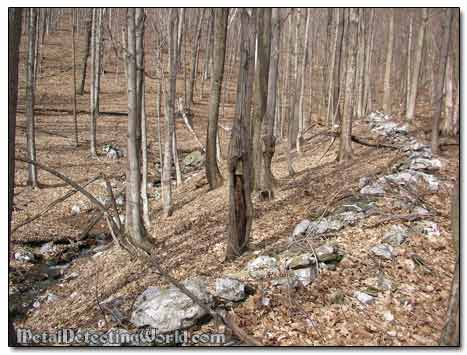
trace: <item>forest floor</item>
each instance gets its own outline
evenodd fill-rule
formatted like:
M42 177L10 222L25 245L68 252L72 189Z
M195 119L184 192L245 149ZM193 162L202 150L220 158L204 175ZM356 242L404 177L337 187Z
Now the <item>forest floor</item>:
M276 294L267 307L258 301L258 294L234 308L234 319L245 331L261 340L266 345L436 345L445 320L448 298L454 265L450 220L451 193L459 163L459 146L445 146L441 154L444 167L436 174L443 183L437 193L423 192L422 196L437 212L433 218L440 228L441 235L433 240L421 235L414 235L398 249L398 257L391 261L382 261L370 256L368 250L391 228L392 221L371 227L375 217L342 230L331 238L344 250L345 256L335 271L324 270L315 283L295 291L291 296L300 309L286 301L290 295ZM288 177L285 143L278 144L273 162L273 172L278 181L273 201L261 201L254 197L254 217L249 250L234 262L224 262L228 199L228 183L213 191L209 191L203 167L184 176L184 183L174 189L174 214L166 219L162 215L162 203L156 196L157 187L149 189L151 226L149 231L164 267L180 280L199 275L212 279L241 269L257 255L272 255L287 248L288 238L297 223L306 218L312 220L323 207L331 208L342 194L358 194L360 177L386 175L390 168L403 155L398 151L353 144L354 158L349 163L336 162L338 142L325 153L331 139L322 136L307 140L302 155L295 155L293 164L297 174ZM99 253L74 259L66 270L64 278L41 289L41 295L55 295L27 309L15 325L40 331L61 328L109 329L117 325L104 317L97 302L116 296L123 300L122 311L128 315L137 296L150 286L165 285L164 281L147 265L128 256L125 251L113 247ZM49 37L45 47L36 108L36 128L37 160L82 184L103 172L118 190L125 185L126 158L110 160L103 153L95 160L89 154L88 93L78 98L79 147L73 145L72 87L71 66L61 58L71 58L70 49L61 45L70 32L64 32L62 37ZM75 194L41 218L13 232L10 253L50 242L74 244L95 213L82 195ZM105 73L102 81L101 112L97 126L98 151L106 143L125 148L127 127L126 110L126 84L123 74ZM27 169L26 164L16 163L13 228L71 189L49 174L39 170L40 189L34 191L26 185ZM352 296L355 291L367 286L369 279L376 277L380 269L397 284L396 290L381 295L373 305L362 306ZM10 304L17 299L29 303L20 297L35 281L34 264L12 260L10 264ZM148 101L149 153L149 181L153 180L158 154L156 136L155 99ZM26 149L24 109L24 68L22 65L16 150L17 156L25 156ZM201 140L205 140L208 94L194 105L194 128ZM178 147L182 156L200 148L181 122L177 122ZM419 115L410 132L423 142L428 141L422 132L430 126L429 115ZM229 83L231 93L221 125L229 127L233 116L234 83ZM363 119L356 119L353 131L355 135L371 141L373 137ZM99 181L88 186L89 191L98 196L106 196L105 188ZM427 268L410 268L410 262L413 252L422 258ZM216 325L212 322L197 326L196 331L216 331ZM331 303L331 296L337 291L344 293L344 301L340 304ZM228 134L221 129L222 150L226 154ZM107 232L105 224L101 221L91 233ZM390 308L395 321L385 321L382 314ZM148 79L148 95L155 95L155 82ZM380 199L380 208L391 205L391 197ZM317 125L308 132L306 139L324 128ZM74 205L82 206L79 214L71 213ZM225 159L220 170L226 178ZM417 112L425 112L421 105ZM23 40L22 59L25 54Z

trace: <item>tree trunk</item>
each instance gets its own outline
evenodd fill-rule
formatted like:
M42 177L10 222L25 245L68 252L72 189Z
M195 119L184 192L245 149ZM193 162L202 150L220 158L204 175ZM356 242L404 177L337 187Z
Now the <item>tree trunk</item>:
M177 34L176 30L178 25L178 10L172 8L170 11L170 15L168 32L169 40L169 68L170 72L169 85L169 89L166 98L166 111L165 116L166 120L165 125L164 160L161 183L162 189L163 210L166 217L171 216L173 212L171 180L172 162L172 154L174 127L174 116L176 85L176 66Z
M34 65L35 59L36 20L37 13L35 8L29 9L28 28L28 46L26 82L26 107L27 129L27 155L29 160L36 160L35 129L35 117L34 113L35 97L34 87L35 75ZM38 184L37 168L32 164L28 164L28 185L31 185L35 189L39 187Z
M86 79L87 63L89 56L92 34L92 16L91 19L86 22L86 40L85 51L83 56L82 65L82 69L80 85L78 92L80 96L84 94L85 81ZM94 13L94 10L90 10L93 11Z
M76 16L75 9L72 9L72 50L73 72L73 111L75 140L75 147L78 147L78 132L77 111L77 103L76 80L76 63L75 42L76 20Z
M8 8L8 25L9 29L8 34L8 245L11 246L11 222L13 206L15 171L15 153L16 131L16 116L18 89L18 74L19 52L21 38L22 16L22 8ZM8 318L8 346L18 346L15 329L10 312ZM8 262L10 262L10 255L8 255Z
M443 25L442 45L440 54L439 67L439 76L435 88L436 98L432 125L431 148L433 154L439 154L439 132L443 103L443 91L446 75L447 64L451 40L451 30L452 26L453 10L447 8L447 24Z
M257 62L255 74L255 80L254 87L255 93L254 95L256 104L253 117L252 128L252 190L259 189L261 185L262 169L262 158L261 135L262 122L266 111L268 83L268 77L270 56L271 28L271 9L257 9Z
M298 117L298 130L296 143L297 153L302 154L301 147L303 144L304 117L303 108L305 82L306 68L308 60L309 34L309 21L310 23L309 9L305 9L305 20L306 24L305 27L305 42L302 55L303 55L301 67L301 72L299 75L299 83L300 87L298 107L299 112ZM311 101L311 95L310 98Z
M213 76L211 82L211 92L209 104L207 136L206 151L206 174L209 186L211 190L221 186L223 181L217 163L217 145L218 127L219 105L223 79L227 27L228 9L214 9L215 26L214 29L214 61Z
M97 105L96 107L97 74L98 70L97 65L97 59L98 55L97 48L97 31L98 15L99 9L92 9L92 28L91 51L91 79L90 102L90 151L92 157L97 157L96 140L96 127Z
M149 205L147 189L148 165L148 157L147 150L148 152L147 131L147 122L145 100L145 86L143 82L143 87L141 101L142 99L141 122L141 148L142 168L141 193L143 213L143 218L146 228L150 227Z
M140 196L141 198L141 177L139 163L139 153L137 139L137 130L139 129L138 108L142 92L138 92L137 73L137 28L136 23L137 13L142 11L142 9L129 8L127 12L127 31L128 39L127 43L128 91L128 144L126 198L126 229L132 242L139 246L143 245L147 243L145 230L142 222Z
M386 57L386 64L385 68L384 85L383 108L383 112L390 113L391 111L391 105L392 101L391 92L391 71L393 51L394 33L394 9L391 9L391 14L389 26L387 54Z
M456 261L454 275L451 286L450 296L448 306L447 321L443 329L440 341L440 346L460 346L460 336L459 338L460 330L460 315L459 311L460 303L459 275L460 271L459 269L460 265L459 254L459 237L460 239L459 230L460 226L459 213L459 180L457 179L453 193L451 214L454 245L456 256Z
M229 151L229 162L228 166L229 178L229 211L228 236L226 252L226 260L232 260L239 256L247 249L253 216L253 208L251 200L251 191L250 150L249 135L251 100L252 83L253 79L250 74L250 69L253 64L254 56L255 39L252 30L254 17L245 9L238 9L241 13L241 36L240 59L239 76L237 84L237 97L234 123L232 129Z
M350 8L345 11L348 11L347 48L347 64L346 69L345 92L343 115L341 127L339 160L343 161L352 159L352 152L351 141L353 113L353 100L354 92L355 74L356 70L355 65L357 42L358 20L359 22L358 14L358 10L354 8Z
M407 114L409 103L409 98L411 90L410 91L411 86L411 82L410 79L412 71L412 48L413 26L413 20L412 16L410 17L409 28L408 37L407 56L406 89L406 95L405 108Z
M417 95L418 83L420 75L420 70L421 66L426 24L428 20L428 9L423 7L422 12L422 22L420 26L419 34L416 49L412 74L411 84L406 115L406 119L409 121L413 120L415 112L415 108Z
M454 75L452 61L452 56L448 55L446 71L445 83L444 92L445 90L444 115L443 120L441 126L441 132L446 135L453 135L454 129L454 122L453 118L454 108L454 96L453 92L454 90L453 85Z
M268 75L268 92L265 117L263 121L262 134L262 146L263 160L261 186L261 192L260 194L263 199L273 199L273 187L274 179L271 168L271 164L275 149L274 126L274 118L276 111L277 90L278 82L278 66L280 54L280 23L279 8L272 9L271 24L272 31L270 56L271 56Z
M193 103L194 90L197 74L196 70L198 65L196 64L199 51L199 46L201 35L203 18L204 14L204 8L200 11L202 12L201 16L198 16L197 20L196 31L196 37L192 47L192 61L190 78L189 79L187 95L186 105L189 109Z

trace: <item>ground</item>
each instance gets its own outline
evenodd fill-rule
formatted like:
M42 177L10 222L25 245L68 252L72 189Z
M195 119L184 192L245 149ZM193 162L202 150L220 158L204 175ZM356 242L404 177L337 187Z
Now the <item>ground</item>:
M423 198L437 211L434 219L441 227L441 236L433 240L416 234L399 250L400 254L394 261L380 261L370 256L368 251L394 223L390 222L372 227L373 218L343 230L331 238L346 252L336 271L324 271L316 282L289 295L275 292L268 307L257 301L263 285L257 285L257 294L234 308L234 318L245 331L261 340L266 345L435 345L444 324L454 264L450 222L451 189L458 170L459 158L458 146L448 146L441 153L445 165L438 175L443 182L440 192L423 194ZM239 270L257 255L271 255L286 249L289 236L295 225L304 218L311 219L332 208L344 195L357 193L359 180L363 176L384 175L401 154L397 151L353 144L354 158L348 163L337 162L337 141L325 155L330 138L311 136L324 128L316 125L308 132L303 154L294 158L295 176L288 177L285 144L279 143L273 162L273 172L277 180L274 201L260 201L254 196L254 219L249 251L233 262L224 262L228 196L227 182L220 188L209 192L203 169L192 171L174 191L174 215L163 218L161 200L154 198L155 188L149 189L151 223L150 234L164 267L180 280L199 275L211 278ZM48 37L45 47L36 108L37 160L82 184L103 172L120 189L125 178L126 159L110 160L102 154L95 160L89 155L89 94L78 97L79 147L73 145L71 47L63 45L71 34L64 29L58 35ZM31 310L15 325L40 330L70 328L108 329L115 325L103 315L97 303L112 296L123 298L123 311L129 314L135 298L149 286L161 285L165 282L147 265L130 258L123 250L113 247L98 254L75 259L66 273L78 273L77 277L50 285L44 292L51 292L59 298ZM30 241L75 240L94 215L90 205L82 195L76 194L43 217L19 229L12 236L11 254ZM102 78L101 113L98 119L97 138L99 150L105 142L126 148L127 118L126 83L122 74L123 68L115 59L106 62L107 71ZM27 172L25 164L16 163L13 227L33 215L69 190L62 182L43 171L39 171L40 189L34 190L26 186ZM396 290L381 295L373 305L362 307L353 297L353 292L367 286L368 280L375 277L380 269L397 284ZM147 106L149 134L149 181L155 174L155 163L158 159L155 110L155 81L147 78L148 95ZM21 62L19 110L16 149L17 156L25 156L24 67ZM205 142L208 94L200 100L196 93L194 127L201 141ZM182 155L199 148L182 122L177 122L178 147ZM229 128L233 115L235 83L229 83L230 94L221 123ZM429 116L419 114L410 132L423 140L428 140L421 132L430 125ZM10 269L27 280L32 267L13 260ZM353 134L373 140L363 119L356 119ZM414 251L424 260L431 272L424 268L409 269L408 260ZM89 192L105 197L105 187L98 182L89 186ZM343 304L332 304L331 297L338 290L344 294ZM71 207L79 202L86 206L78 216L72 216ZM396 320L388 324L381 316L389 308ZM223 154L227 152L228 132L221 130ZM213 322L197 327L197 331L216 330ZM13 292L18 285L10 278L11 299L19 296ZM385 198L379 207L386 208L392 203ZM101 222L93 232L107 231ZM226 178L225 159L220 169ZM181 94L183 81L181 74L178 84ZM146 66L155 66L149 55ZM24 38L20 57L25 57ZM80 37L80 54L84 44ZM418 112L424 112L421 104Z

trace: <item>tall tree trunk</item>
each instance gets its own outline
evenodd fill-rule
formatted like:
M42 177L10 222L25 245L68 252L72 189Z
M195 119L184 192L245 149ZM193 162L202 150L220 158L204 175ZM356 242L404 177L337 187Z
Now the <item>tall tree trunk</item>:
M141 210L141 177L139 163L139 157L140 153L137 141L137 131L140 129L138 116L138 106L140 106L142 92L138 92L137 73L137 30L136 19L138 18L137 14L141 13L142 9L129 8L127 12L127 31L128 39L127 43L128 91L128 144L126 198L126 229L130 237L130 240L138 246L143 246L148 242L142 221Z
M199 51L199 47L201 35L204 12L205 12L203 8L201 11L201 16L198 16L197 20L195 41L193 42L192 51L192 61L190 78L189 79L186 104L189 109L193 103L194 90L197 74L196 70L198 65L196 64Z
M77 103L76 80L76 63L75 42L76 20L76 13L75 9L72 9L72 50L73 72L73 110L74 126L74 130L75 146L78 147L78 133L77 112Z
M261 186L261 197L264 199L272 199L274 195L273 190L274 177L271 168L271 164L275 149L274 126L274 118L276 111L277 90L278 82L278 66L280 54L280 26L281 22L278 8L273 8L271 18L271 31L272 29L271 39L270 62L268 74L268 90L266 110L262 128L262 146L263 160Z
M228 234L226 253L226 259L231 260L242 254L247 249L251 229L253 214L253 208L251 200L251 191L250 150L249 135L251 100L252 83L253 79L250 74L250 69L253 64L254 56L255 39L252 30L254 17L245 9L241 9L241 36L240 59L239 75L237 83L237 97L234 123L232 129L229 151L229 162L228 166L229 178L229 211Z
M409 25L408 39L407 54L407 69L406 76L407 74L406 81L406 96L405 107L406 113L408 110L410 93L411 83L410 79L412 71L412 49L413 19L411 15Z
M454 89L453 85L454 75L452 61L452 55L448 55L446 71L445 84L444 90L445 94L444 111L444 115L443 120L441 124L441 132L446 135L453 135L454 129L453 121L454 105Z
M97 67L97 59L98 55L97 48L97 31L98 15L99 9L92 9L92 28L91 51L91 79L90 102L90 150L92 158L97 156L96 141L96 126L97 106L96 100L97 92L96 94L97 86L97 72L99 71Z
M255 92L254 96L256 101L252 124L252 180L252 189L257 189L261 186L262 168L261 128L263 119L266 112L268 81L269 64L270 58L271 24L271 9L257 9L257 63L256 67L254 88Z
M416 49L413 68L408 104L406 115L406 119L409 121L412 121L414 117L418 86L419 82L420 72L424 42L426 26L428 19L428 9L423 7L422 14L422 22L420 26L419 34Z
M90 51L91 42L92 34L92 15L91 18L87 21L86 22L86 39L85 50L82 61L82 70L80 84L78 92L80 96L84 94L85 80L86 80L87 62L89 57ZM90 10L93 11L94 13L94 10Z
M439 132L443 103L443 91L446 75L447 64L451 40L451 33L453 13L453 9L447 9L447 23L443 25L442 45L440 54L439 67L439 76L435 87L436 99L432 124L431 149L433 154L439 154Z
M347 64L346 69L345 92L343 115L341 127L339 160L343 161L352 159L351 135L352 131L353 100L354 94L355 72L356 72L355 65L357 42L357 35L359 18L358 17L358 9L350 8L345 10L348 11L347 48Z
M227 27L228 9L214 9L215 26L214 27L214 61L213 76L211 82L211 92L209 104L207 136L206 151L206 174L210 190L217 188L222 185L222 178L217 163L217 149L216 151L218 132L218 127L219 105L223 79Z
M299 112L298 117L298 129L296 145L298 155L302 153L301 148L303 144L304 117L303 108L305 82L306 68L308 60L309 34L309 24L310 20L309 11L308 7L305 11L305 23L306 21L305 30L305 41L302 55L303 55L301 68L301 72L299 75L299 84L300 88L299 97L298 108Z
M166 217L171 216L173 212L171 180L172 162L172 154L174 127L174 113L175 105L176 83L176 66L177 34L176 30L178 26L178 10L172 8L170 11L168 34L169 38L169 68L170 72L169 85L169 89L166 96L165 133L164 161L161 181L162 187L163 210Z
M36 21L37 11L34 7L29 9L28 28L28 53L27 57L26 104L27 132L27 155L29 160L36 160L35 129L35 115L34 113L35 97L34 87L35 75L34 65L35 59ZM38 179L36 166L32 164L28 164L28 185L31 185L34 189L38 188Z
M18 74L19 52L21 38L22 16L22 8L9 8L8 11L8 98L8 245L11 246L11 222L13 206L15 171L15 153L16 131L16 116L18 89ZM18 346L14 324L13 323L12 316L9 311L8 320L8 346ZM7 261L10 262L10 254Z
M459 252L459 237L460 239L459 230L460 226L459 211L459 180L457 179L453 192L451 216L454 244L454 248L456 255L456 259L454 275L451 286L447 316L447 321L443 329L440 341L440 346L460 346L460 315L459 311L460 303L459 275L460 271L459 269L460 265Z
M385 71L384 82L383 110L384 112L389 113L391 112L391 105L392 101L391 92L391 71L393 51L394 33L394 9L391 9L391 14L389 26L388 41L388 45L387 50Z
M141 116L141 154L142 162L141 166L142 170L141 189L142 206L143 212L143 218L146 228L150 227L149 205L147 189L148 165L148 159L147 124L146 110L145 99L145 85L143 82L143 88L141 96L142 103Z

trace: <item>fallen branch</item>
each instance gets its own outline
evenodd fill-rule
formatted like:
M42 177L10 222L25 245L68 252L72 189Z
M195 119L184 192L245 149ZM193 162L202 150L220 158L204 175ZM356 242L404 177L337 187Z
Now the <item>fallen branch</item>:
M374 228L382 224L389 222L397 221L412 222L420 219L424 219L430 216L431 215L421 214L416 214L400 215L396 215L386 214L387 217L380 220L370 225L364 227L369 229Z

